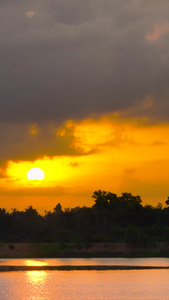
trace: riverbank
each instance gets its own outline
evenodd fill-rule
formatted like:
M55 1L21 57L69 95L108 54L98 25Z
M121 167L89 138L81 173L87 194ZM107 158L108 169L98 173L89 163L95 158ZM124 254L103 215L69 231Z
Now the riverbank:
M93 243L86 245L66 243L0 243L0 258L38 258L71 257L169 257L169 243L157 243L150 247L134 247L130 246L125 243Z

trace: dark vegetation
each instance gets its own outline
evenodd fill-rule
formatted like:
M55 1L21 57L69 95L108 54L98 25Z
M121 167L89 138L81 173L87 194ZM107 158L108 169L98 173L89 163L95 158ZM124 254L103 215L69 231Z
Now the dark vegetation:
M123 193L119 197L114 193L98 190L93 193L95 204L91 207L85 207L67 208L63 210L60 204L57 204L53 211L46 211L44 216L40 215L37 210L30 206L23 211L13 209L11 213L7 212L4 208L0 209L0 243L10 243L9 247L14 247L11 243L58 243L63 250L67 243L75 243L77 248L83 245L89 245L92 243L103 243L124 242L131 246L139 247L151 247L158 242L164 242L169 244L169 198L165 201L167 207L163 208L160 202L156 208L149 205L143 206L140 196L134 196L130 193Z

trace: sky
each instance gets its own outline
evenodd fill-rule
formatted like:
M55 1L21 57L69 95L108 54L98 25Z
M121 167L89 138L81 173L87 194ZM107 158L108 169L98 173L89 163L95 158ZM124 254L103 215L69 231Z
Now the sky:
M140 195L144 204L156 205L160 202L164 204L169 195L169 87L168 83L169 59L169 21L168 17L169 5L168 0L85 0L31 0L27 1L15 0L0 0L0 151L0 207L23 209L31 205L41 212L52 210L59 201L63 207L90 206L94 204L92 197L93 192L99 189L113 192L120 196L122 192L130 192L135 195ZM34 167L41 168L45 174L44 180L27 180L27 172Z

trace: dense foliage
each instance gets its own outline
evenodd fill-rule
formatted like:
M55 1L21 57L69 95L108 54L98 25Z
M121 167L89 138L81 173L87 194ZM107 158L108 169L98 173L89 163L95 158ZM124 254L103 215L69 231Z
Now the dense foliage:
M95 204L91 207L79 207L62 210L61 204L57 204L53 211L47 211L43 217L31 205L23 211L19 211L14 208L11 213L7 212L4 208L0 209L0 241L9 243L20 242L61 242L65 243L70 242L88 244L92 242L126 242L131 245L145 246L152 245L156 242L160 242L164 241L169 243L169 197L166 201L166 206L164 209L160 203L155 207L148 205L142 206L142 201L140 196L134 196L130 193L124 193L119 197L114 193L98 190L93 193Z

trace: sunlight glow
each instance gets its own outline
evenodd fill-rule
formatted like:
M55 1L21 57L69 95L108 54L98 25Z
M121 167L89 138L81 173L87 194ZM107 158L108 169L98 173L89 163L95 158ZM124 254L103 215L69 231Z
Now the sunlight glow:
M33 204L39 206L40 202L42 211L46 205L46 201L51 200L48 204L52 209L56 202L62 201L62 205L66 206L87 204L93 203L91 199L92 192L97 189L108 190L112 189L117 194L123 191L127 191L140 194L146 202L162 202L161 198L166 199L168 192L169 164L168 156L169 148L168 137L169 123L151 123L145 119L122 118L117 115L108 115L97 119L87 119L77 122L73 121L65 122L56 132L56 140L59 139L61 149L64 153L65 145L69 146L70 152L63 155L49 156L46 155L36 160L24 161L14 161L10 160L5 171L5 176L0 179L0 187L5 200L6 195L16 197L16 198L22 196L22 201L20 201L20 207L25 207L30 197L35 195ZM147 98L143 104L149 107L153 104L153 99ZM38 175L33 172L38 169Z

